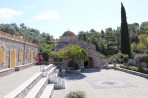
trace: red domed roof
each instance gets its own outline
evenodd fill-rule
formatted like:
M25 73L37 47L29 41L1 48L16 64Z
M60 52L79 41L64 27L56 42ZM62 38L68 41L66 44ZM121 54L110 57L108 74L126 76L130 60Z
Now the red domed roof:
M65 31L62 36L64 37L68 36L66 37L72 37L76 36L73 32L69 31Z

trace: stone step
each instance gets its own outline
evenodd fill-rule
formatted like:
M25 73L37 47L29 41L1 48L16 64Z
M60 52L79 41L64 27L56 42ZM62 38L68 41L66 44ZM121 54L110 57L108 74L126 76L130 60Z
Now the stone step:
M58 76L59 72L59 69L56 69L54 75L54 76Z
M24 98L24 95L25 97L30 90L42 77L42 73L40 72L38 73L37 73L30 78L18 87L14 90L4 97L5 98Z
M54 89L54 84L48 84L40 97L41 98L51 98L52 93Z
M5 76L14 72L14 69L12 68L7 68L0 70L0 77L1 77Z
M65 87L65 80L63 78L57 77L50 75L48 78L49 83L54 83L54 89L64 89Z
M57 67L55 67L57 66L53 67L48 71L50 75L51 74L55 71L55 70Z
M59 74L57 73L56 72L57 67L55 66L53 67L47 71L44 71L43 73L43 77L48 77L50 75Z
M48 82L48 78L46 77L44 78L42 78L30 91L24 98L39 98L40 94L41 95L45 88Z
M43 65L41 66L45 67L41 70L43 71L47 71L51 69L51 68L55 66L52 64L47 65L49 66Z

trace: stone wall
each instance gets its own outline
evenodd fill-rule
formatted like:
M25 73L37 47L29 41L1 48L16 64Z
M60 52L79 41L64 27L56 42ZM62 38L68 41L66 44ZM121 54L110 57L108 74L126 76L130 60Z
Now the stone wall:
M14 36L9 34L3 33L5 32L0 32L0 44L4 46L5 50L4 48L5 52L5 61L0 64L0 69L9 68L10 66L10 50L13 49L16 51L16 66L23 65L29 63L30 63L30 59L27 59L26 56L26 52L28 48L31 52L32 50L35 56L36 55L37 55L38 51L38 47L35 45L31 43L27 42L21 38L19 37ZM23 53L23 60L20 60L19 57L20 54L19 53L20 48L22 49ZM35 57L34 55L33 62L34 60L35 62Z

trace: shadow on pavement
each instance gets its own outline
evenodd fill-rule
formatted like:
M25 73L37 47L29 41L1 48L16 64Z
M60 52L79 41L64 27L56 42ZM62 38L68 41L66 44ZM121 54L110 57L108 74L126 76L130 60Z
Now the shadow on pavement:
M85 69L81 72L84 73L91 73L96 72L100 72L100 70L96 69Z
M86 76L81 73L77 74L66 74L65 77L66 80L79 80L85 78Z

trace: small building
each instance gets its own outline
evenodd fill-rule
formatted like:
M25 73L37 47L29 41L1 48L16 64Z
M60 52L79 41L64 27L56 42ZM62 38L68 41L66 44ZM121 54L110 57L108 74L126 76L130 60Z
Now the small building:
M21 37L13 35L0 31L0 70L8 68L12 68L15 69L16 67L28 64L32 64L36 61L36 57L38 53L38 46L32 43L26 41Z
M99 56L99 52L96 51L96 46L93 44L80 40L78 38L74 33L70 31L65 31L67 32L64 32L62 36L60 36L59 42L56 44L55 49L56 51L70 44L76 44L87 50L87 53L89 58L88 60L84 62L85 61L77 61L78 67L81 68L100 68L100 62L101 64ZM61 61L65 64L63 65L68 65L66 66L70 67L70 63L72 62L69 61Z

